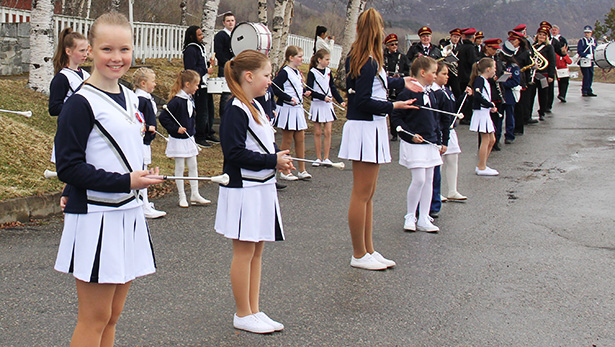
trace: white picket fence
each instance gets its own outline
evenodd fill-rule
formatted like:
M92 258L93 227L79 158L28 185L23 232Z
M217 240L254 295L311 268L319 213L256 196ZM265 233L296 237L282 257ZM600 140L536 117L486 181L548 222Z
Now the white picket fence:
M180 58L182 55L182 50L184 34L187 27L178 25L158 23L135 22L133 27L134 33L135 58L143 60L154 58ZM62 30L67 27L72 27L75 32L87 33L94 20L77 17L58 15L54 15L54 42L56 42L59 35ZM16 9L5 7L0 7L0 23L30 22L30 11ZM304 51L304 62L308 63L313 51L314 40L306 37L290 34L288 37L287 45L293 45L301 47ZM331 55L331 68L337 68L338 63L341 56L342 47L336 44Z

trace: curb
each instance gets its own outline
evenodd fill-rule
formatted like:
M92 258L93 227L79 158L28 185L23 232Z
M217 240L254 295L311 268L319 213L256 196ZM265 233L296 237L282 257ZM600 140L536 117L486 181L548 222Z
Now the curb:
M38 196L33 196L22 198L16 198L3 201L0 202L0 224L15 222L20 222L24 223L29 221L33 218L41 218L62 212L59 203L61 192L56 192Z

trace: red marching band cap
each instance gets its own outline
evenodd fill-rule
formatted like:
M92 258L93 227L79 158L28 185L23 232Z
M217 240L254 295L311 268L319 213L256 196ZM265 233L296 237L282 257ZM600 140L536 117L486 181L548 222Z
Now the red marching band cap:
M508 40L517 39L521 40L525 37L520 32L514 31L509 31L508 34Z
M485 46L488 46L497 49L501 49L500 45L502 41L501 39L488 39L483 42Z
M527 28L527 25L523 24L520 24L514 28L513 27L513 31L517 32L521 32Z
M477 31L475 37L477 39L484 38L484 33L481 31Z
M469 36L475 35L477 31L476 30L475 28L467 28L464 30L462 30L462 34Z
M387 35L384 41L384 44L387 44L393 42L397 42L398 40L398 36L396 34L392 33L388 35Z
M432 34L432 30L429 27L425 26L418 30L418 35L421 36L427 34Z
M537 34L542 32L543 33L548 36L550 35L550 28L547 26L542 26L537 30Z
M451 35L456 35L461 36L461 29L457 28L453 29L448 33Z
M547 27L549 30L553 28L552 24L547 21L542 21L539 25L539 27Z

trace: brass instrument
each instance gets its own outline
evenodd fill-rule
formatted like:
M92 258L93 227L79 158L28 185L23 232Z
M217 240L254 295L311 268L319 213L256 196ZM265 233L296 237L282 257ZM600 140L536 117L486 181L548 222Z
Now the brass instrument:
M456 55L453 51L453 47L452 43L442 48L442 57L436 60L439 61L444 61L447 65L449 68L449 72L456 76L458 76L458 60Z
M534 62L537 70L543 70L547 68L549 64L548 60L536 49L534 45L531 45L532 49L533 50L535 59L533 59ZM541 47L545 47L546 44Z

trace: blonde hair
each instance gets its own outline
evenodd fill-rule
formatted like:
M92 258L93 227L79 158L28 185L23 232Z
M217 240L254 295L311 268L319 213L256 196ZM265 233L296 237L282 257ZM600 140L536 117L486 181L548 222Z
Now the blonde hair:
M284 64L279 68L278 73L286 66L287 66L290 61L290 58L296 56L301 53L304 53L302 48L297 46L291 46L293 45L286 47L285 54L285 59Z
M472 71L470 78L469 87L473 89L474 82L478 76L484 72L487 68L491 67L495 67L495 60L492 60L494 59L488 57L484 57L479 61L478 62L473 64ZM462 86L463 89L466 86Z
M357 24L357 38L351 47L349 55L349 67L348 76L355 78L359 76L360 70L363 66L369 60L370 56L377 62L378 71L383 67L384 63L383 51L382 47L384 23L381 15L377 10L370 8L360 14Z
M421 70L427 70L438 63L431 57L425 56L421 56L417 58L416 58L412 64L410 69L410 73L412 77L417 77L420 73Z
M96 19L90 28L88 34L88 38L91 45L93 45L95 40L98 26L102 24L118 26L125 28L129 30L131 34L131 44L132 42L132 28L129 21L124 15L114 11L111 11L100 16Z
M175 81L169 92L168 97L169 102L173 97L175 97L178 92L183 89L186 83L191 83L196 81L200 81L200 75L196 71L192 70L184 70L179 72Z
M150 80L155 78L155 73L153 69L143 67L138 69L133 73L133 81L134 89L140 88L140 86L142 82L146 82Z
M316 51L314 55L312 57L310 61L309 69L317 67L319 63L318 59L323 59L327 56L330 56L330 52L328 50L324 49L319 49L321 50Z
M54 73L56 74L65 67L69 64L69 58L66 52L66 48L72 49L76 47L78 40L82 40L87 41L86 37L80 33L74 32L72 28L68 27L63 29L59 36L58 43L53 59L54 69Z
M225 77L230 90L234 97L235 97L248 107L255 121L259 124L261 124L258 110L247 97L241 86L242 74L247 71L253 72L260 69L264 68L269 60L266 55L254 50L244 50L232 60L228 61L225 65L224 72Z

